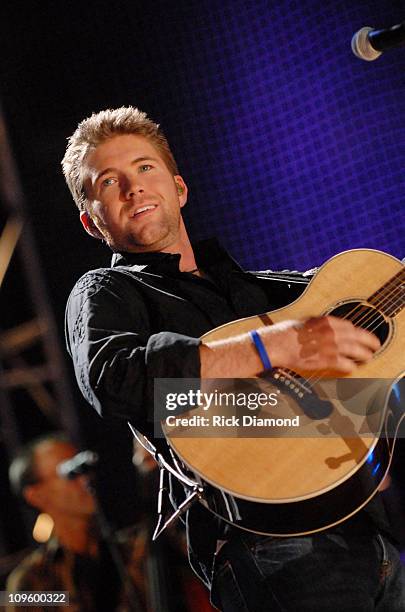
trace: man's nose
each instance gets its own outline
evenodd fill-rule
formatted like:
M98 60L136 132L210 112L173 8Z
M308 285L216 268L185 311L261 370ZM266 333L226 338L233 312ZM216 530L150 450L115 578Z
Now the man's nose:
M133 178L129 178L125 179L125 183L123 187L124 194L126 199L130 199L135 196L143 193L144 189L143 185L138 176Z

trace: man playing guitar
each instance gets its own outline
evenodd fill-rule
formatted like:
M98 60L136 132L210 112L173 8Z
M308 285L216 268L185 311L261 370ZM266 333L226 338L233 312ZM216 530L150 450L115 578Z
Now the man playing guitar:
M106 242L114 253L111 267L88 272L75 285L67 306L67 341L80 389L89 403L104 417L129 419L144 435L152 436L153 388L154 378L251 378L273 367L312 373L324 371L346 376L372 360L381 343L373 333L337 316L323 316L283 321L223 339L204 342L199 337L215 327L243 317L258 315L295 300L305 286L302 275L288 283L244 272L214 240L192 246L181 213L189 194L166 140L159 127L137 108L125 107L98 113L83 121L71 137L63 161L64 174L79 211L83 228L92 236ZM186 514L191 564L211 589L212 602L225 612L274 610L335 612L339 610L405 610L405 577L377 494L366 508L336 526L316 533L290 537L265 536L232 527L196 503Z

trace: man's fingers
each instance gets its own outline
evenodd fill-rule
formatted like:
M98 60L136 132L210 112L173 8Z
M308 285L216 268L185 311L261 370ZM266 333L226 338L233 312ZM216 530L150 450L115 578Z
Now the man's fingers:
M373 352L377 351L381 346L380 342L376 335L367 330L356 327L353 327L357 333L357 338L359 342L364 346L369 348Z
M317 332L326 336L333 337L337 344L349 341L356 342L374 352L380 348L381 344L377 337L370 331L354 325L351 321L332 316L327 316L313 319L308 319L305 324L305 328L307 333L307 337Z
M272 353L272 363L280 367L286 366L292 369L299 369L303 371L333 371L345 374L353 372L360 364L368 362L372 359L374 354L380 347L380 343L377 337L369 331L355 326L351 321L332 316L323 316L305 320L301 322L291 321L273 327L273 332L277 332L279 339L279 343L269 342L268 348Z
M342 343L339 348L339 354L354 361L359 362L366 362L370 361L373 357L374 351L367 346L355 341L348 341Z
M300 356L310 367L322 369L329 369L343 373L351 373L360 364L368 362L373 358L374 352L380 348L380 343L377 337L367 330L355 327L351 321L331 316L307 319L303 327L298 330L298 341L301 346L300 351Z
M357 366L356 362L349 358L342 356L338 359L336 366L334 368L335 370L344 374L349 374L353 372L357 367Z

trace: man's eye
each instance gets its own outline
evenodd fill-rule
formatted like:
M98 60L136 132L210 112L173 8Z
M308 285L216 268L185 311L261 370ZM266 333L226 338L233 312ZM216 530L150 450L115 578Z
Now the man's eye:
M142 164L139 168L140 172L145 172L149 171L152 167L152 165L150 164Z
M114 184L116 180L117 179L111 178L107 178L103 180L102 183L103 186L109 186Z

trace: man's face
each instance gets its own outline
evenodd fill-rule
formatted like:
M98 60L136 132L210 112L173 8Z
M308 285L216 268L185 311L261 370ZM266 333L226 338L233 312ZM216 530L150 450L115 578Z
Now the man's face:
M59 441L45 441L36 448L34 456L35 465L38 482L30 486L31 494L27 501L39 509L53 517L63 515L67 517L91 517L95 511L95 503L93 497L87 489L83 476L73 480L67 480L60 477L57 472L57 467L60 463L73 457L78 452L70 443Z
M132 134L116 136L100 145L87 156L84 166L84 184L87 197L90 202L89 217L82 213L82 223L91 234L103 237L113 250L135 252L161 251L172 247L179 241L182 223L180 209L186 202L187 188L182 178L171 174L157 149L144 137Z

